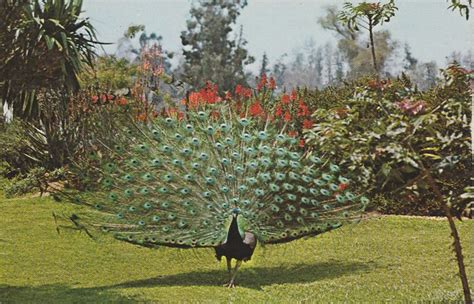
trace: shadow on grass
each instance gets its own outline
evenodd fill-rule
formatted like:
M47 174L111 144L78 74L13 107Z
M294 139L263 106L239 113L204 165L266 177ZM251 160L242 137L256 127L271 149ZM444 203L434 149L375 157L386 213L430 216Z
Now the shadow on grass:
M259 267L245 268L245 265L240 269L236 280L238 286L255 289L260 289L264 286L276 284L293 283L309 283L321 280L335 278L355 273L368 272L377 267L375 263L361 263L355 262L347 263L335 261L315 264L300 264L289 267ZM112 288L130 288L169 286L220 286L228 280L227 273L224 268L221 270L217 270L201 272L197 271L193 272L167 276L162 276L141 280L127 282L107 287Z
M228 279L226 271L222 270L204 271L199 271L166 276L161 276L140 280L130 281L114 285L86 288L73 288L63 285L46 285L35 287L23 287L0 285L0 303L125 303L138 302L138 299L121 296L116 289L127 288L148 288L170 286L208 286L219 287ZM356 273L370 272L378 266L374 263L343 262L333 261L324 263L310 264L300 264L289 267L256 267L248 268L242 267L237 277L237 285L241 287L256 289L275 284L294 283L309 283L327 279L332 279Z
M101 288L72 288L65 285L47 285L31 287L27 286L18 287L16 286L0 285L0 303L17 303L21 304L26 303L78 303L127 303L134 302L134 298L126 298L117 293Z

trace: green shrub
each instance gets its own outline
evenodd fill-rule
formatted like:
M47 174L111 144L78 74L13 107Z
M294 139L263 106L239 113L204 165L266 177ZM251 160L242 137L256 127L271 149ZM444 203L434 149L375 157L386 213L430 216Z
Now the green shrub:
M31 154L31 147L25 139L23 131L24 131L23 127L20 121L15 120L10 123L2 122L0 126L0 158L2 162L0 166L0 174L2 177L11 178L19 174L25 174L34 167L38 165L37 161Z
M372 81L352 87L353 96L344 102L336 101L332 107L319 107L313 114L314 126L307 134L307 143L344 166L350 175L357 179L364 188L371 190L373 196L380 194L394 203L390 208L383 204L380 208L385 212L406 214L443 215L442 206L435 199L426 177L427 170L434 176L444 196L450 199L458 214L466 210L467 202L460 197L464 192L464 187L468 185L471 174L471 147L469 121L471 117L469 75L456 65L448 67L443 73L445 79L434 88L426 92L415 91L406 77L392 82L379 83ZM345 96L347 88L344 88L340 96Z
M36 167L31 170L25 175L18 175L13 178L8 180L4 180L4 184L3 189L4 194L7 198L19 196L29 193L40 192L41 195L49 190L51 183L59 181L63 179L65 174L63 169L57 169L53 171L49 172L43 167Z

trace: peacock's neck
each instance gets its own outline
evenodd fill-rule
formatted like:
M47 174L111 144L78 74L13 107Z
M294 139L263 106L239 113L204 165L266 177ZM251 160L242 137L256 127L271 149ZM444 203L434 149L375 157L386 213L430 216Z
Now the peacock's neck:
M228 233L227 241L228 240L238 240L242 241L242 238L239 231L237 220L237 216L234 216L231 223Z

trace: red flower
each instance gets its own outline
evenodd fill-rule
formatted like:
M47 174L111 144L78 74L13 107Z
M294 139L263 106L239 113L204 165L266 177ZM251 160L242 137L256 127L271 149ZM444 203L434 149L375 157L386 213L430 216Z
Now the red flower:
M127 99L125 97L121 97L116 103L121 106L123 106L127 105Z
M284 116L284 120L287 122L291 121L291 115L289 111L286 111Z
M249 88L244 88L241 95L246 98L250 98L252 95L252 90Z
M195 109L199 106L200 102L201 96L198 92L191 92L189 95L189 106L191 109Z
M147 118L147 114L144 112L142 113L140 113L137 117L138 120L144 122L145 122Z
M275 116L280 117L284 114L283 113L281 106L277 106L275 110Z
M284 104L289 104L290 100L290 96L286 95L288 94L283 94L281 98L281 102Z
M97 102L99 98L97 95L93 95L95 96L92 96L92 103L95 103L93 104L97 103Z
M405 99L401 101L396 103L399 109L408 114L415 115L416 115L424 110L426 106L426 102L424 100L420 100L413 102L409 99Z
M294 89L293 88L290 98L293 102L294 101L297 99L297 91Z
M268 88L271 90L274 90L276 87L276 83L274 78L272 77L271 76L268 84Z
M303 127L304 129L308 129L312 128L313 124L313 122L311 120L307 119L306 118L303 122Z
M252 90L249 88L244 88L243 86L239 85L237 85L235 89L235 95L238 96L242 97L249 98L252 96Z
M299 102L299 106L297 115L298 117L303 116L308 116L309 114L309 110L305 103L301 100Z
M291 137L296 137L298 135L297 131L292 130L288 132L288 135Z
M299 144L300 147L303 148L304 148L305 144L305 140L304 139L300 139Z
M107 97L104 93L102 96L101 94L101 101L105 103L107 101Z
M266 74L262 74L261 78L257 85L257 90L259 91L264 87L266 87L267 83L267 78ZM258 76L257 79L258 81Z
M227 100L231 100L232 99L232 95L230 91L226 91L225 95L225 99Z
M250 104L249 110L249 114L252 116L258 116L262 114L263 113L263 109L259 101L255 101L251 106Z
M344 191L348 186L349 185L345 183L341 183L340 185L339 183L338 190L340 191Z
M242 91L242 87L239 83L235 88L235 94L237 95L241 95Z

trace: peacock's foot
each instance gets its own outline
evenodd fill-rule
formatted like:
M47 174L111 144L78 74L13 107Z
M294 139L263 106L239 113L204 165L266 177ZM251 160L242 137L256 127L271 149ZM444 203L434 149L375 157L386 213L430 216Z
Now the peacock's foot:
M234 282L232 281L230 281L230 282L223 285L224 287L231 288L235 288L236 286Z

